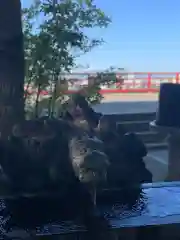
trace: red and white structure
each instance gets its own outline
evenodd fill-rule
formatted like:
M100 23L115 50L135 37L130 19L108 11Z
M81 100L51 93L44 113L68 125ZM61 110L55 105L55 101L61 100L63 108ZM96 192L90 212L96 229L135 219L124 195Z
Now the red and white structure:
M127 73L117 72L117 82L110 86L105 85L101 85L101 88L100 93L104 94L117 93L151 93L158 92L160 84L165 82L180 83L180 72L133 72ZM82 73L74 73L70 75L72 76L68 76L68 88L67 93L72 93L76 92L85 86L88 86L90 83L88 79L88 75L92 75L92 72L89 73L85 72L86 73L81 72ZM35 90L30 88L29 87L28 92L33 94L37 91ZM43 91L42 90L41 95L48 95L48 91ZM122 81L118 81L118 75L120 80Z

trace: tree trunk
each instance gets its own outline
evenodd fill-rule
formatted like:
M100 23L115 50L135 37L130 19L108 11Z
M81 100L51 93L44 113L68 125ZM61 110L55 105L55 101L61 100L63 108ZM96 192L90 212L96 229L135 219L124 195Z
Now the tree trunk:
M6 138L9 134L13 125L18 122L22 121L24 117L24 59L23 42L23 38L21 18L21 5L20 0L2 0L0 3L0 129L1 137Z

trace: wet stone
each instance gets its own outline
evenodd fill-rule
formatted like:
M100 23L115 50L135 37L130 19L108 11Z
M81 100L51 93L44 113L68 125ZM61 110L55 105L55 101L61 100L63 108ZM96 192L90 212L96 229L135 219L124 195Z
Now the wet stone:
M169 224L173 224L180 223L180 182L175 182L169 183L163 182L165 183L151 184L147 184L143 185L142 190L140 197L133 206L129 207L124 204L113 204L98 206L99 210L105 217L109 222L112 228L116 229L125 228L133 228L145 226L150 226L154 225L157 226ZM86 231L85 227L80 224L70 221L62 222L64 221L60 221L41 227L39 227L33 230L34 235L43 236L47 236L53 234L66 234L82 232ZM5 216L5 205L4 200L1 200L0 232L1 235L5 234L5 227L9 220L10 216Z

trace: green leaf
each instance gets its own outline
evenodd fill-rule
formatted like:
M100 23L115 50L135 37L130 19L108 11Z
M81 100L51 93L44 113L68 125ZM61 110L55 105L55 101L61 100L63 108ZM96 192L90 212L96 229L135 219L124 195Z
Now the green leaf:
M29 78L35 87L41 85L41 89L46 89L50 84L55 83L59 80L63 72L70 72L75 66L77 57L90 51L94 48L103 43L103 39L90 38L90 36L86 35L84 30L90 29L96 27L107 27L111 21L110 19L101 9L97 8L93 0L45 0L36 0L30 7L22 10L24 35L24 42L26 65L26 79L28 83ZM112 76L102 73L97 75L102 81L96 81L95 85L89 89L89 93L88 97L89 101L94 102L100 101L101 97L98 91L100 82L114 81Z

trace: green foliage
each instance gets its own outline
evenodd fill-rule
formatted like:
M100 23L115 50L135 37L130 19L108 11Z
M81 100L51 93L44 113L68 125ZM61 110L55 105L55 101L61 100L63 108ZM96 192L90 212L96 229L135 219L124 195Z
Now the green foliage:
M89 86L88 89L87 99L92 103L98 103L102 100L102 96L99 92L100 90L100 86L102 85L111 86L111 85L116 83L117 81L116 72L119 72L125 70L122 68L116 68L111 66L110 68L102 72L98 72L94 75L96 76L90 76L89 78L89 82L92 82L92 85Z
M57 87L62 78L63 73L70 73L72 69L76 66L76 61L77 57L90 51L95 47L103 43L103 39L92 38L86 34L87 30L95 27L102 28L107 27L110 22L110 20L101 9L96 6L93 0L36 0L29 8L23 9L23 26L24 30L26 71L26 78L27 88L30 84L38 89L36 103L39 103L39 92L51 85L51 92L50 105L53 106L57 97L62 93ZM101 83L110 82L115 82L115 74L111 69L111 73L109 70L104 73L99 73L94 78L94 84L88 87L87 99L91 102L96 102L100 101L102 97L99 93Z

